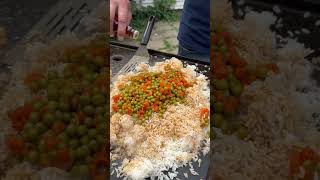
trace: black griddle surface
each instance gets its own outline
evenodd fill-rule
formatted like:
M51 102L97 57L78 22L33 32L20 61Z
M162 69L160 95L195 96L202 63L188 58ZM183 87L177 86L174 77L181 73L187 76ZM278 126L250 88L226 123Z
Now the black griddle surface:
M129 62L129 61L134 55L138 47L128 45L115 42L110 42L110 64L112 72L111 76L114 76L125 64ZM161 62L165 60L170 58L175 57L181 60L184 64L185 65L195 65L197 68L197 72L200 72L208 77L210 77L210 63L199 61L200 60L191 59L175 55L157 51L153 50L148 50L150 55L150 64L153 65L157 62ZM119 60L119 58L120 57L123 59Z

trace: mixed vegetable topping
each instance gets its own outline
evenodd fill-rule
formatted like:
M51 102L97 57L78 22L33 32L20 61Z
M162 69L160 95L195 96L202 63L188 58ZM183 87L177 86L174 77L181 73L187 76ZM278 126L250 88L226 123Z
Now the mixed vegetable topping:
M294 177L296 177L300 176L299 180L313 180L315 175L315 172L318 172L318 175L320 175L320 155L315 152L314 150L309 147L302 148L296 147L294 147L291 151L289 155L290 159L289 164L289 179L297 179ZM304 171L302 175L300 171L302 167Z
M211 53L211 57L214 69L213 72L213 81L212 85L213 95L214 112L211 119L213 127L220 128L224 134L230 134L234 133L241 139L245 139L248 134L248 130L244 123L236 119L235 114L236 116L240 103L240 97L243 91L245 85L250 85L253 81L260 80L264 80L270 70L275 73L279 72L276 64L256 65L257 66L249 65L238 53L231 37L227 32L220 30L214 30L211 42L213 46L213 53ZM215 138L215 133L212 129L212 138Z
M119 87L120 93L112 97L114 102L112 106L113 111L119 113L132 115L137 122L143 124L147 119L151 117L152 113L158 113L161 117L166 110L168 106L172 104L183 103L186 95L186 88L187 88L193 85L186 80L184 75L181 71L174 69L168 64L165 68L164 72L154 73L156 72L141 72L134 76L130 79L129 83L125 84L120 84Z
M98 170L101 166L107 167L108 162L108 154L106 151L108 129L107 128L108 107L107 106L107 89L109 85L107 78L109 73L106 64L107 50L103 41L98 40L94 40L88 45L66 50L63 61L65 65L62 73L52 70L45 74L35 73L29 74L25 79L25 85L29 87L32 92L33 96L32 100L14 110L7 112L13 127L18 133L7 138L7 146L13 158L20 160L25 160L40 167L45 167L54 166L70 172L75 176L99 177L106 176L107 172L101 174ZM107 168L103 168L106 172Z

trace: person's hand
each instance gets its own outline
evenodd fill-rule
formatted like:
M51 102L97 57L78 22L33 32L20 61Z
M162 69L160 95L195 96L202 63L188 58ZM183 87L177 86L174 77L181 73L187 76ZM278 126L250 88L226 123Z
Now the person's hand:
M114 35L113 25L115 21L116 14L117 14L118 22L117 36L119 40L123 40L125 36L127 27L130 23L132 16L131 9L131 5L129 0L110 0L110 36L113 37Z

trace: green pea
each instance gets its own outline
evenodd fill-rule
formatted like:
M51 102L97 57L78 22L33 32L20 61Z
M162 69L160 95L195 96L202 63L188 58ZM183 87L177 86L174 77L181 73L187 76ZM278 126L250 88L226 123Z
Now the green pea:
M46 130L46 126L41 122L37 122L36 125L36 130L37 128L40 134L41 132L41 134L45 132Z
M90 81L85 80L84 79L81 83L83 87L87 87L90 86Z
M87 67L85 65L81 65L78 70L80 70L78 71L82 74L85 74L89 71Z
M31 112L29 118L29 119L32 123L36 123L38 120L39 122L40 116L38 112Z
M224 120L223 116L221 114L215 113L214 113L212 117L213 117L213 126L219 128L221 127L222 123Z
M240 126L238 130L237 129L237 133L236 133L238 138L241 139L245 139L248 135L249 133L247 128L243 126Z
M44 114L43 118L43 122L48 126L49 126L53 123L54 119L54 115L53 117L52 113L48 112Z
M217 135L215 131L212 129L211 130L211 140L214 140L215 139Z
M67 112L64 112L63 115L63 121L66 122L70 122L72 118L71 114Z
M231 128L229 123L227 122L229 121L224 121L226 120L222 121L221 125L221 129L222 133L226 134L230 134L231 132Z
M39 135L38 129L34 128L30 129L28 131L28 136L30 141L35 141L38 137L38 133Z
M33 105L34 112L35 111L40 111L42 107L42 103L40 102L35 102Z
M30 151L29 151L26 158L27 160L28 161L32 163L36 163L38 161L39 157L39 156L38 152L37 152L33 150L32 150Z
M106 143L106 138L104 138L104 136L100 134L98 135L97 136L96 140L99 146L104 145L102 144Z
M59 77L57 72L55 71L49 71L47 76L49 80L57 79Z
M55 159L57 156L57 151L56 150L53 150L49 151L48 155L50 159Z
M42 153L41 155L40 153L39 160L40 165L44 166L48 166L49 164L49 155L44 153Z
M64 142L59 142L58 146L56 146L60 149L62 149L67 148L67 144Z
M97 134L97 130L95 129L89 129L88 134L89 138L94 138Z
M95 111L94 107L90 105L86 105L88 106L85 106L83 110L86 115L93 115Z
M256 72L256 66L249 64L246 66L246 71L250 74L255 74Z
M96 87L95 86L92 90L92 93L95 94L99 94L100 93L100 89Z
M30 90L34 92L37 92L40 88L37 82L31 82L30 86Z
M98 145L96 140L91 140L89 143L89 147L91 151L96 151L98 149Z
M53 130L50 129L44 133L44 136L47 137L53 137L55 135L53 131Z
M69 146L72 148L77 148L79 145L79 141L75 139L71 139L69 142Z
M94 59L94 64L98 66L99 67L103 67L105 65L105 61L102 57L98 56Z
M59 95L59 93L57 89L48 89L47 92L47 96L49 100L54 100L58 99Z
M218 113L222 113L223 111L224 106L222 102L218 102L214 103L214 111Z
M76 134L77 130L76 126L72 124L69 124L66 130L67 134L70 136L74 136Z
M43 89L44 88L47 86L47 80L44 78L40 79L38 82L39 88Z
M56 112L55 110L55 119L58 120L63 120L63 113L61 111L57 110Z
M107 126L105 122L101 122L97 125L97 129L99 133L105 134L107 131Z
M90 170L88 166L86 165L77 165L73 166L70 172L72 176L77 177L86 177L90 174Z
M95 123L94 119L93 119L90 117L86 117L84 120L84 124L88 127L93 127Z
M90 62L90 60L91 62L93 58L94 58L92 54L85 54L85 59Z
M104 105L102 104L106 103L105 97L103 95L99 94L95 95L92 97L92 104L94 104L95 106Z
M76 159L76 149L72 149L74 150L70 149L69 152L71 159L74 159L72 160Z
M85 74L84 77L85 80L91 82L93 82L95 78L93 74Z
M89 150L87 146L82 146L76 150L76 157L80 159L84 158L89 154Z
M106 120L102 115L98 115L96 118L99 123L104 123L102 124L106 123Z
M58 137L60 141L65 142L69 141L68 140L68 136L66 132L61 132L63 133L60 133Z
M74 177L78 177L82 176L82 173L80 168L79 165L74 165L70 171L70 174Z
M46 150L46 146L43 140L42 139L39 143L37 149L38 147L39 152L45 152Z
M81 140L80 140L82 145L88 145L90 141L89 137L87 136L82 136Z
M105 107L100 106L98 107L96 107L96 111L94 112L98 115L103 114L105 113L104 108Z
M68 68L64 68L63 73L64 78L68 78L72 76L73 74L73 72Z
M29 138L28 130L29 129L25 128L21 131L21 135L24 140L28 140Z
M218 79L214 80L214 87L218 90L224 90L228 89L228 81L225 79Z
M307 171L314 172L316 170L316 166L317 166L316 162L311 160L305 160L303 163L304 170L305 168Z
M55 101L49 101L47 107L50 112L54 112L56 109L58 105L59 104Z
M87 129L86 126L82 125L80 125L77 130L78 135L82 136L87 133Z
M59 103L59 108L60 110L65 112L68 111L69 111L70 107L70 105L68 103L61 101Z
M63 89L62 94L63 95L67 97L70 97L74 95L74 90L72 88L68 87L69 88Z
M232 95L236 96L240 96L243 91L243 85L239 82L237 83L231 83L231 85L230 90Z
M260 67L256 69L256 75L259 79L264 80L266 78L268 71L267 69L263 67Z

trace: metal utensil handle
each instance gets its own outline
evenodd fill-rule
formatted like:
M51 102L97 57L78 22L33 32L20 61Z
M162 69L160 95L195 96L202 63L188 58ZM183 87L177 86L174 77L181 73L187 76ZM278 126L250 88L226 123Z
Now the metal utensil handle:
M152 31L155 21L155 16L150 16L152 17L149 17L148 23L144 33L140 44L143 45L147 45L149 41Z

